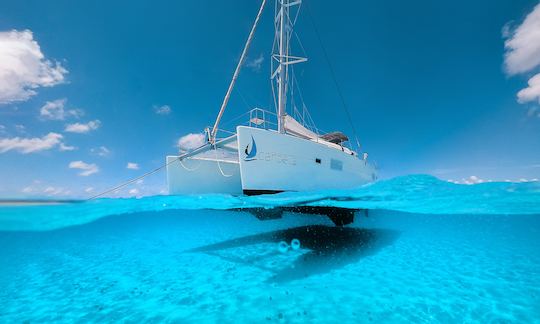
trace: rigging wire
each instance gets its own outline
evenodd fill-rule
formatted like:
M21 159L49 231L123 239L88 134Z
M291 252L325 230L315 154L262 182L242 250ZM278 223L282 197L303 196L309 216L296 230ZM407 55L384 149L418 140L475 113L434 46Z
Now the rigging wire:
M135 178L133 178L121 184L90 197L86 200L93 200L109 193L115 191L133 183L159 171L176 161L180 159L180 157L177 158L155 169Z
M177 161L181 161L189 152L179 156L172 160L156 168L137 177L128 180L116 186L99 193L87 199L88 201L93 200L109 193L120 189L148 176L149 176L163 169L169 165ZM202 148L209 144L205 144L193 150L194 151Z
M210 134L210 142L215 143L216 135L220 121L227 106L231 94L241 69L245 59L253 38L255 31L256 30L261 16L267 0L262 0L262 2L255 20L239 60L230 83L214 125Z
M309 1L306 1L306 6L309 19L312 25L314 30L323 52L326 61L330 70L332 79L334 83L341 101L343 107L345 111L356 141L359 151L360 149L360 144L354 124L350 113L343 94L340 87L334 70L330 60L329 56L323 43L319 32L315 24L314 18L313 18L311 13Z

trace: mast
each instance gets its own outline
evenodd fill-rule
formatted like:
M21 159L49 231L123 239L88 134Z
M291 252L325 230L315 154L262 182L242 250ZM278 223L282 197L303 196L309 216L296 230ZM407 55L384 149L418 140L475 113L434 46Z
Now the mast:
M286 57L288 53L288 39L286 27L289 25L287 20L289 10L288 5L288 0L281 0L281 7L279 13L279 33L278 31L279 39L279 75L277 80L278 86L278 132L284 133L284 121L286 113L287 78L287 72Z
M302 0L276 0L275 31L275 37L274 48L272 57L274 61L278 62L276 69L272 68L273 72L271 78L276 82L278 90L277 96L278 130L281 134L285 132L285 121L287 101L288 79L289 74L288 67L289 65L307 61L307 58L298 57L289 55L290 49L290 40L293 32L293 28L296 17L292 21L290 14L290 8L294 6L300 6Z

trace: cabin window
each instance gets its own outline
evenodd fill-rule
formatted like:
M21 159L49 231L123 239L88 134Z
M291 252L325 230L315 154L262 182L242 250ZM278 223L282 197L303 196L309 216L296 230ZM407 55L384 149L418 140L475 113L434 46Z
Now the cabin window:
M321 159L320 158L316 158L315 161L316 163L321 164Z
M343 170L343 162L339 160L333 159L331 159L331 161L330 165L331 169L338 170L340 171Z

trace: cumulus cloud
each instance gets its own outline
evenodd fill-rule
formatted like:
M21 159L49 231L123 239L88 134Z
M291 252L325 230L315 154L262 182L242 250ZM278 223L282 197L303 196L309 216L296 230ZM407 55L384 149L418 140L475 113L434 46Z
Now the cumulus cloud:
M87 123L75 123L66 125L65 131L67 132L78 133L87 133L100 127L101 123L99 120L95 120Z
M463 178L460 180L454 180L450 179L446 181L457 184L465 184L470 185L483 183L488 182L494 182L491 180L485 180L478 177L478 176L473 175L467 178Z
M139 169L139 165L137 163L129 162L128 161L126 168L129 169L133 170L137 170Z
M95 148L90 149L90 152L99 156L104 157L109 156L111 152L108 148L104 146L99 146L101 147Z
M540 73L532 77L528 82L528 87L519 91L517 95L519 104L520 103L536 102L540 104ZM539 32L540 35L540 29Z
M485 182L485 180L479 178L479 177L473 175L466 179L463 179L463 183L468 184L476 184Z
M0 138L0 153L4 153L10 151L17 151L24 154L42 151L51 149L62 145L62 141L63 137L61 134L50 132L50 133L40 138L22 138L18 137L10 138Z
M505 57L505 65L507 72L511 75L528 72L540 65L540 3L526 17L524 21L513 31L509 31L508 24L503 30L503 37L506 36L505 46L506 50Z
M88 176L96 173L99 172L99 167L95 164L90 164L79 160L80 161L74 161L70 162L68 167L71 169L76 169L83 170L78 174L81 176Z
M154 106L154 110L156 114L163 115L167 115L171 113L171 107L168 105L163 105L161 106Z
M526 17L525 19L515 30L511 31L508 23L503 29L503 37L507 38L505 42L505 69L509 75L513 75L532 72L540 66L540 3ZM527 87L518 92L517 97L518 102L523 104L533 102L540 104L540 72L529 79ZM530 115L530 109L528 115Z
M62 151L72 151L77 149L78 148L74 146L70 146L63 143L60 143L59 150Z
M177 146L180 150L185 151L192 150L201 146L205 144L206 142L206 137L204 134L200 133L190 133L186 135L181 137L180 137L177 143Z
M63 120L69 117L79 117L83 114L82 110L78 109L74 109L66 110L65 107L67 101L66 97L61 99L59 99L52 101L47 101L44 106L41 107L40 111L40 115L43 119L56 120Z
M67 191L62 188L58 188L50 186L48 186L42 191L46 194L50 196L58 195L63 194L69 194L69 191Z
M263 54L260 54L260 56L254 59L248 60L245 64L246 67L251 69L256 72L259 72L261 68L263 61L264 63L264 58Z
M50 87L61 83L65 81L65 76L68 72L60 63L51 61L45 58L38 43L33 38L33 33L29 30L19 31L14 30L8 31L0 32L0 104L4 104L19 101L24 101L37 93L36 90L40 87Z
M134 189L129 190L129 194L134 195L135 195L139 194L139 190L134 188Z

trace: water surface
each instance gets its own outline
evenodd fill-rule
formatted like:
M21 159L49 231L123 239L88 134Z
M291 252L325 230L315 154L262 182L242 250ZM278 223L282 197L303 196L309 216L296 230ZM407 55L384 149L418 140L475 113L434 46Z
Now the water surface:
M471 186L455 185L424 176L412 176L378 183L352 191L289 193L271 196L247 197L210 196L154 197L139 199L105 199L88 202L40 206L0 207L0 322L6 322L96 322L159 322L164 321L187 322L349 322L514 322L540 322L540 185L536 183L494 183ZM247 212L229 209L299 205L373 208L367 216L359 212L354 223L342 228L334 226L326 217L288 213L278 220L260 221ZM301 249L278 250L279 242L289 242L299 238Z

